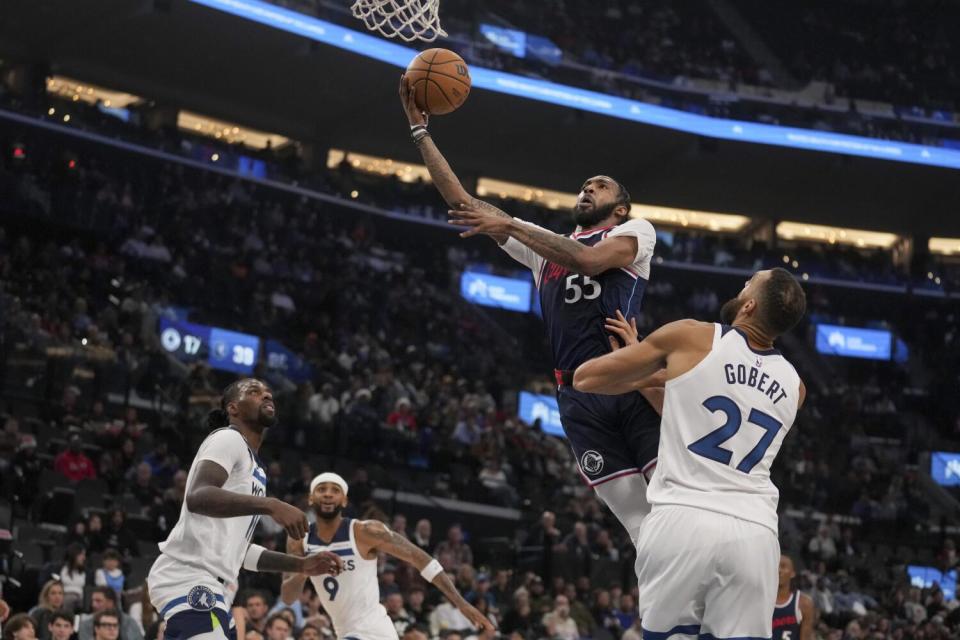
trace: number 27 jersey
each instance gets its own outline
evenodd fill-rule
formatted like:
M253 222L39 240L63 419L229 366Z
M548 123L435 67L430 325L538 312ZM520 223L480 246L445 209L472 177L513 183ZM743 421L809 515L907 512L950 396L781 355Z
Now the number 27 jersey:
M647 497L653 507L670 504L694 507L726 514L763 525L777 533L777 508L779 493L770 478L771 466L796 416L799 401L800 379L793 366L775 349L760 351L752 349L740 329L715 323L712 350L694 368L666 383L657 468L648 489Z
M650 265L656 240L654 228L649 222L641 218L634 218L616 226L599 228L576 232L569 237L584 245L593 246L605 239L618 236L634 236L637 240L637 253L632 263L626 267L610 269L594 276L586 276L572 272L561 266L547 261L514 239L509 239L501 248L532 270L538 288L543 318L552 350L555 369L572 370L586 361L609 352L608 334L604 328L606 318L615 317L616 311L621 311L627 319L638 317L642 298L650 275Z

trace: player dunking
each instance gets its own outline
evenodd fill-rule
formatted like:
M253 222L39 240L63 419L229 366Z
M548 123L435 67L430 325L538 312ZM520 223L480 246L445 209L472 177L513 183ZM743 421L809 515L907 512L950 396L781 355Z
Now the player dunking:
M630 199L627 190L617 180L601 175L588 179L582 186L574 212L577 229L569 238L516 219L467 193L427 133L425 117L416 106L405 79L401 77L400 94L414 138L435 185L451 208L452 223L472 227L462 235L486 234L494 238L506 253L533 271L554 360L561 422L583 477L609 507L635 543L643 517L650 511L645 498L648 479L656 464L660 417L647 398L657 401L657 392L631 390L612 398L580 392L571 386L572 371L585 361L610 351L611 336L605 331L605 320L620 310L633 321L637 315L648 279L656 236L651 223L641 219L629 219Z
M487 617L465 601L439 563L419 548L377 520L361 521L343 517L342 511L347 505L348 485L339 474L327 472L317 476L311 481L308 501L317 516L317 521L310 525L306 537L288 537L287 552L298 555L327 551L343 558L344 568L340 576L310 577L326 613L330 615L337 638L352 640L398 640L398 634L380 601L380 594L377 571L377 554L381 552L413 564L425 580L433 584L479 629L492 632L495 628ZM306 577L298 574L285 575L280 597L290 605L300 597Z
M666 378L658 467L647 493L653 512L643 521L637 547L638 605L645 640L663 640L675 636L712 639L770 638L777 590L777 565L780 558L777 515L778 491L770 479L770 467L805 398L805 388L793 366L772 346L775 339L795 326L805 312L805 294L796 279L783 269L756 272L738 296L721 307L722 325L685 320L664 325L643 340L581 365L573 375L576 388L595 393L621 393L664 366Z
M781 554L778 573L778 586L772 624L772 640L812 640L816 613L815 605L810 597L793 588L793 581L796 576L793 560L789 555Z
M166 622L164 638L168 640L199 638L206 640L223 640L228 636L231 623L229 612L232 597L224 588L236 583L241 566L249 570L273 572L296 571L314 575L339 573L343 563L336 554L329 552L303 557L270 551L249 542L261 517L268 514L293 537L303 536L308 528L305 514L295 507L265 495L266 473L257 455L266 429L276 423L277 417L271 389L257 379L245 379L233 383L224 390L220 409L212 412L208 421L215 429L201 444L188 473L186 495L179 519L166 541L160 544L161 553L151 568L147 581L152 604Z

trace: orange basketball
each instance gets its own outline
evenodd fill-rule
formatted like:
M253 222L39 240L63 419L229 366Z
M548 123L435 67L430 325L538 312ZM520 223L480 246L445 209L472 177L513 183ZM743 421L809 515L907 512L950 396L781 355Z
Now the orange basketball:
M463 104L470 92L471 80L468 67L462 58L453 51L440 48L432 48L419 53L411 62L406 71L406 76L412 88L416 105L422 110L435 115L451 113Z

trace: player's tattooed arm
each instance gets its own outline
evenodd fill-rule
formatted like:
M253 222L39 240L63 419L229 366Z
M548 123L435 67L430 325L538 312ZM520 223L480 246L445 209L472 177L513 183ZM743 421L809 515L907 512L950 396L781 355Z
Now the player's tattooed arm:
M590 276L599 274L611 268L625 267L633 263L636 258L638 242L636 237L625 235L605 239L591 247L584 245L577 241L538 226L518 221L488 203L475 199L470 203L458 206L448 212L450 217L448 221L453 224L470 228L460 235L465 238L480 234L491 235L503 244L500 238L512 237L548 261L580 274Z
M359 523L358 530L358 542L368 549L382 552L409 563L421 571L434 560L431 556L405 538L394 532L381 522L373 520ZM441 571L431 581L444 595L455 606L479 629L493 631L494 627L490 620L464 599L446 572Z

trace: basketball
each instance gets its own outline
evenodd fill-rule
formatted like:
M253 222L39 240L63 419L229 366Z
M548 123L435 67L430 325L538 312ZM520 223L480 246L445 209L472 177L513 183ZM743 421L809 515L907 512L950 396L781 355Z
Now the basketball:
M455 52L440 48L432 48L419 53L411 62L406 71L406 76L414 93L414 100L420 109L432 115L448 114L459 108L465 101L470 92L471 80L468 67L462 58Z

